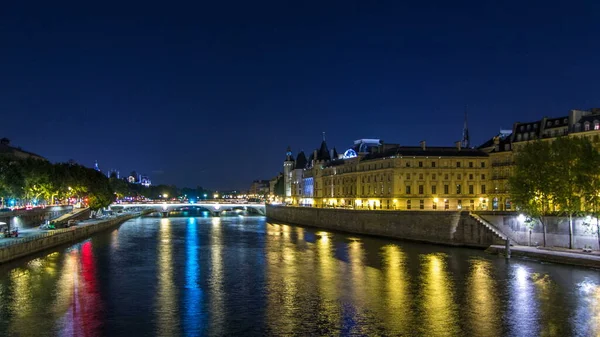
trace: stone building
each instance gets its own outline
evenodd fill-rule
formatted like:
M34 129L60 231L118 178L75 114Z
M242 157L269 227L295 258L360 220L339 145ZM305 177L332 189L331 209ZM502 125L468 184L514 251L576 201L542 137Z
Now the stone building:
M588 110L571 110L568 115L553 118L545 117L536 121L523 123L519 122L514 123L511 131L504 130L477 148L489 154L491 166L491 189L489 195L491 202L491 208L495 210L515 210L510 200L508 179L511 174L514 161L514 154L520 147L533 140L552 140L562 136L570 137L574 136L589 137L593 140L600 142L600 108L595 108Z
M397 144L387 144L377 139L362 139L354 142L354 146L345 151L343 155L335 156L328 151L326 141L322 142L321 147L312 154L305 168L295 174L294 182L302 187L293 189L292 204L319 207L342 207L362 209L408 209L412 210L453 209L488 209L487 191L489 164L489 155L485 152L475 149L462 149L461 142L457 142L455 147L428 147L424 141L418 146L401 146Z

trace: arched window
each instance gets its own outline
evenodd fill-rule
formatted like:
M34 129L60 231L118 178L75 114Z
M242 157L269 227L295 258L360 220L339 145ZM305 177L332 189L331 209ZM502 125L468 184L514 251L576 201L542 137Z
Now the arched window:
M589 131L590 129L590 123L586 121L584 124L584 131Z
M600 122L598 120L594 120L594 130L599 130L600 128Z
M555 123L555 125L559 125L559 120L556 120Z
M521 141L522 137L521 134L518 134L517 137L517 141Z

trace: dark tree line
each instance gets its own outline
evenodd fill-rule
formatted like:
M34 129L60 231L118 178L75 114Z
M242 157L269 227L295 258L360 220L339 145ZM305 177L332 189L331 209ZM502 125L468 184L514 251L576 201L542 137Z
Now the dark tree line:
M58 163L54 164L44 160L36 159L17 159L11 156L0 156L0 199L2 207L31 204L49 204L65 203L70 198L81 199L87 203L90 208L99 209L108 206L118 198L129 197L142 197L154 200L168 198L177 198L187 196L188 199L197 199L212 198L213 191L207 190L201 187L180 189L173 185L159 185L146 187L140 184L130 183L125 180L114 177L108 178L103 174L91 168L87 168L72 161L65 163Z
M8 206L11 201L22 205L27 204L49 204L64 203L68 198L84 199L92 209L98 209L107 206L114 201L114 194L109 184L108 178L101 173L94 170L72 162L54 164L44 160L30 158L26 159L16 159L10 156L0 156L0 197L3 203L3 207Z

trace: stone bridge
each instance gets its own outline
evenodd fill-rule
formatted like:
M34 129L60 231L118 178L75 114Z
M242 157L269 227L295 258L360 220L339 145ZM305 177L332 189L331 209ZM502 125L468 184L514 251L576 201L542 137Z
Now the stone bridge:
M198 210L206 210L213 216L220 216L223 212L244 211L251 210L260 215L265 215L265 204L261 203L249 203L245 204L229 203L207 202L202 202L198 203L126 203L112 204L110 209L120 209L118 208L128 209L133 208L142 210L145 209L154 209L159 212L163 213L167 213L171 211L181 211L197 209Z

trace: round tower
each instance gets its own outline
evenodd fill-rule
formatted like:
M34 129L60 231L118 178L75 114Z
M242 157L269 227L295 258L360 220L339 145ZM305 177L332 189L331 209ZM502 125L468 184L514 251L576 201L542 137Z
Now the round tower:
M286 153L286 157L283 165L284 185L284 194L285 198L291 197L292 173L294 166L294 160L292 155L291 148L288 146Z

